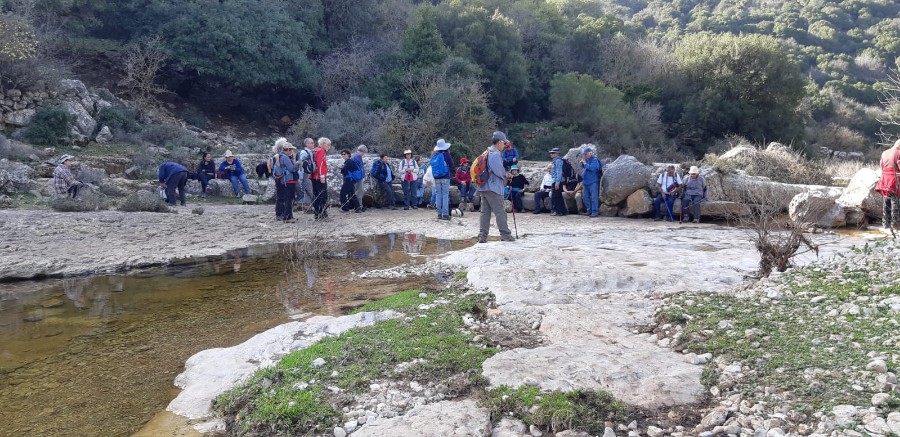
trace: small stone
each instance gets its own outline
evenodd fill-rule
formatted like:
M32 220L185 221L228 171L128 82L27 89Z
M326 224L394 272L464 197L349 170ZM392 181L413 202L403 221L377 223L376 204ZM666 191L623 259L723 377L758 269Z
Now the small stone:
M887 373L887 363L883 360L878 359L872 361L866 365L866 370L872 371L876 373Z
M423 292L418 294L419 298L427 298L427 293Z
M877 406L884 405L888 404L891 398L889 394L885 393L877 393L872 396L871 402L873 406Z
M767 433L766 432L766 437L781 437L785 435L784 431L780 428L775 428L769 429Z
M822 295L814 297L810 300L811 303L816 304L821 302L827 299L827 297Z
M344 427L343 428L348 434L351 433L357 429L358 425L356 418L345 423Z
M327 363L326 362L323 358L319 357L321 358L317 358L310 364L314 367L321 367L325 365Z
M543 433L537 426L532 424L529 428L529 432L531 436L535 437L539 437L543 435Z
M653 426L648 426L646 433L649 437L658 437L663 435L664 431L660 428Z
M613 429L609 427L606 427L605 429L602 437L617 437Z
M347 433L342 427L335 427L333 431L334 436L337 437L346 437Z
M707 414L701 421L701 425L705 428L710 428L721 425L724 423L727 418L727 411L723 409L715 409Z

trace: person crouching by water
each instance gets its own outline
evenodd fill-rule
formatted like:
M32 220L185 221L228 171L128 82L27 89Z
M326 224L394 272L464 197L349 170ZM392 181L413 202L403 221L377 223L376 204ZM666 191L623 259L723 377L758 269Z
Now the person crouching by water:
M478 243L486 243L490 226L492 211L496 219L496 225L500 232L502 241L515 241L508 226L503 196L507 178L501 155L502 150L507 146L506 137L503 132L497 131L492 134L492 144L487 150L487 167L489 175L487 182L484 186L476 186L477 193L481 196L480 205L480 217Z
M180 164L173 162L163 162L158 169L160 186L165 188L166 203L171 206L176 206L176 199L175 195L177 190L181 206L186 206L185 193L185 188L188 172L187 168Z
M78 198L79 190L83 184L75 178L70 169L75 163L74 157L67 154L61 157L58 164L53 173L53 182L54 190L58 196L70 197L74 199Z
M296 189L299 178L299 170L294 153L296 148L284 138L280 138L276 142L276 149L280 147L282 151L278 153L273 157L272 164L273 177L275 178L276 190L276 220L280 220L286 223L294 221L293 212L293 202L296 196ZM277 196L280 190L281 195Z
M358 213L362 212L358 198L356 194L357 179L361 177L362 168L355 159L353 159L349 150L341 150L341 157L345 160L340 172L343 178L343 182L340 191L341 212L349 212L352 210Z
M706 196L707 187L704 179L700 174L698 166L692 166L689 171L689 177L684 180L684 195L682 205L682 214L687 214L687 220L690 221L693 216L693 223L699 223L701 212L701 202Z

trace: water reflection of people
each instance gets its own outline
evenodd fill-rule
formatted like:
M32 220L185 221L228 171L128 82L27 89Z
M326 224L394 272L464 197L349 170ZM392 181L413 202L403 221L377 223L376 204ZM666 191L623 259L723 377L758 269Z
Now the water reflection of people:
M317 262L306 260L303 263L305 274L306 274L307 288L312 289L315 283L318 272L318 267Z
M388 236L390 243L390 247L389 251L393 251L395 249L396 235L395 233L389 233Z
M405 251L410 254L417 254L421 253L422 248L424 244L425 236L412 233L406 234L403 242L403 246Z
M76 308L83 309L88 307L87 299L84 293L84 289L87 284L86 283L85 278L66 278L61 281L66 297L71 300Z
M89 310L88 314L92 317L98 317L111 315L113 310L109 303L111 296L111 291L108 289L103 289L95 284L93 278L67 278L62 280L63 289L67 298L71 300L76 308Z
M438 253L446 253L452 251L452 241L448 239L438 239L437 241Z

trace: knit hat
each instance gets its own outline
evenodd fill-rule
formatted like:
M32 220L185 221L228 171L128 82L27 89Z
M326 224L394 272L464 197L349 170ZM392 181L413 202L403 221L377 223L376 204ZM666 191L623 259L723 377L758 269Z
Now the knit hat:
M495 131L492 135L492 140L491 144L495 144L499 141L503 141L506 142L507 140L506 136L503 132L499 131Z

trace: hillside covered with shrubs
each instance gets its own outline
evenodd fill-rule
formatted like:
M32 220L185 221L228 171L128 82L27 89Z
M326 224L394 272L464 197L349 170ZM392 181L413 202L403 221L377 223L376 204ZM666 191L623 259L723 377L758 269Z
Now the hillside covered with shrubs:
M509 132L526 157L543 158L546 145L564 146L593 141L613 153L638 150L701 156L723 138L736 135L757 142L780 141L806 153L825 149L873 153L877 141L896 134L898 105L885 104L900 57L900 4L890 0L809 0L764 2L757 0L522 0L461 0L424 2L405 0L203 0L184 2L153 0L0 0L0 83L4 89L43 88L65 77L80 77L139 103L138 107L106 112L121 134L137 128L128 112L167 103L175 115L200 129L208 129L213 114L227 113L296 136L327 135L342 145L364 143L391 154L411 145L421 153L439 136L455 144L463 154L483 147L486 133L499 126ZM46 144L56 140L49 133L32 132L34 142Z

